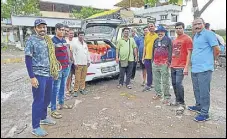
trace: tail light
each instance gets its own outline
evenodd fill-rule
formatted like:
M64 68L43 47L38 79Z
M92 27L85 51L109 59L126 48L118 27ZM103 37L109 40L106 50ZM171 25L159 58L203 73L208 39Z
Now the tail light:
M87 73L87 75L94 75L96 73Z

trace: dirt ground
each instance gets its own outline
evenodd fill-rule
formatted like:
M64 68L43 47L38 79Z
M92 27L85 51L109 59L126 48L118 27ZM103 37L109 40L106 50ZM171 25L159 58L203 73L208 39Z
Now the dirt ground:
M87 88L90 94L84 95L80 95L65 102L68 104L75 104L72 110L60 110L64 118L56 120L57 124L54 126L43 126L49 134L47 137L63 138L68 137L74 138L85 137L94 137L123 138L136 137L143 138L152 137L165 138L193 137L197 138L214 137L226 138L226 70L223 68L218 68L213 74L211 89L211 103L210 112L211 120L204 123L199 123L192 121L196 113L186 110L182 116L176 116L175 111L176 107L163 105L159 100L154 101L152 98L155 94L153 90L149 92L142 92L141 82L142 82L141 70L137 70L136 79L132 82L133 86L132 91L125 88L119 89L116 88L118 81L110 78L102 79L87 83ZM19 62L1 62L1 137L10 137L14 138L21 137L34 137L31 133L31 113L32 95L30 81L28 77L24 62L23 60ZM184 79L185 93L185 100L187 105L194 105L194 95L190 75ZM1 53L1 59L14 58L23 58L23 51L14 51L10 54L8 50ZM174 100L173 90L171 88L172 99Z

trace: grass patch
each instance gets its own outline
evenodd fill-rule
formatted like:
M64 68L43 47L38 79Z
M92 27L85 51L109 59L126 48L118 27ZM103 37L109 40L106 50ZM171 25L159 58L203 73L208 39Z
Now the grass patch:
M8 46L3 46L2 48L1 46L1 51L3 51L7 50Z

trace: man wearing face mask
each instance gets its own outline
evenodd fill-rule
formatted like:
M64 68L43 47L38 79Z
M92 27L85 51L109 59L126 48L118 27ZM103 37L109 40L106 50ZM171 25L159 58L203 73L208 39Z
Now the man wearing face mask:
M169 104L169 100L171 96L169 92L170 85L169 84L169 67L171 62L172 48L172 43L170 38L166 36L165 35L167 31L164 27L160 25L156 31L157 34L158 32L158 39L156 39L154 43L153 54L153 63L152 67L153 73L155 90L156 94L153 98L154 100L159 99L163 96L163 104Z
M137 61L137 49L136 44L134 40L134 39L129 37L129 28L124 28L123 31L123 37L118 41L116 49L116 62L119 63L120 69L120 74L119 85L116 87L121 88L123 85L124 79L125 73L126 75L126 86L128 89L132 89L131 84L130 86L130 81L133 68L134 62ZM135 55L135 59L134 57Z
M36 33L36 34L31 36L28 40L25 45L25 61L27 69L29 76L31 79L33 97L32 112L32 134L39 137L46 136L48 133L40 127L40 124L51 125L57 124L55 123L57 122L50 120L52 119L47 118L47 108L50 102L51 98L52 86L53 82L53 78L57 78L58 74L58 70L60 70L60 63L56 60L54 46L50 38L46 35L47 31L47 25L45 21L41 19L37 19L34 23L34 29Z
M199 113L194 119L196 121L200 122L209 120L210 95L210 85L211 81L212 73L214 70L214 62L218 56L220 52L217 39L215 35L212 31L205 29L205 23L203 19L202 18L198 18L193 21L193 26L196 33L194 36L193 41L193 48L191 58L191 75L196 104L194 105L196 106L188 106L188 109Z
M55 46L55 52L57 60L61 63L62 68L59 72L59 74L58 79L54 81L52 94L51 99L51 115L52 117L57 119L62 118L62 116L61 114L57 112L56 97L58 97L59 109L71 109L72 107L65 104L64 103L64 97L66 82L69 72L69 58L67 48L66 41L64 38L65 32L64 25L60 23L57 23L55 26L55 30L56 34L52 39L53 42Z
M78 39L75 39L75 40L72 45L72 49L74 61L75 69L75 78L74 93L74 97L77 97L79 91L82 95L86 95L88 93L85 89L86 87L85 80L86 82L87 69L90 65L91 60L90 59L90 53L89 53L87 45L85 41L84 42L84 37L85 33L83 31L79 31L78 34Z

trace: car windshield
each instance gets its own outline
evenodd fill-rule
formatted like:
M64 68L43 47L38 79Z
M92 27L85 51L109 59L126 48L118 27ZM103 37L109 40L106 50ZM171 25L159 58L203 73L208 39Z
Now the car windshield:
M94 27L90 27L85 30L85 34L114 34L115 29L113 27L105 26L92 26Z

